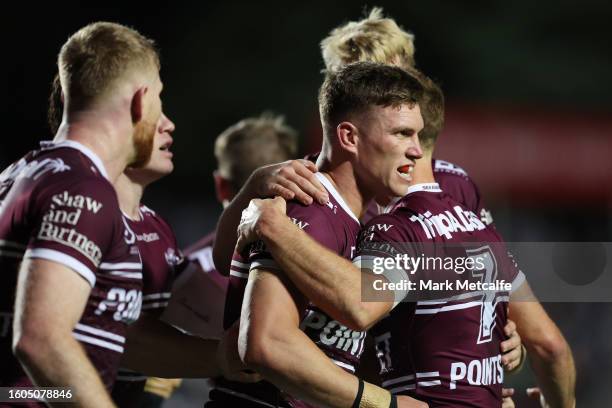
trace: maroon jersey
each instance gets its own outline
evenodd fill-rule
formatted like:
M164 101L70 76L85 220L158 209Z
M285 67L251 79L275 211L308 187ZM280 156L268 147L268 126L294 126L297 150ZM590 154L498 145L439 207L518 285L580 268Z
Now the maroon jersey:
M190 246L184 251L186 256L190 262L195 263L202 272L207 274L212 281L225 292L228 282L228 278L216 270L213 259L213 250L215 238L215 232L212 232Z
M317 177L329 192L330 200L325 206L315 203L309 206L304 206L296 202L288 202L287 207L287 215L303 230L322 245L339 255L348 259L352 258L360 225L358 219L326 177L318 172ZM333 362L349 372L354 373L364 346L365 332L354 331L339 323L310 302L303 313L301 328L309 337ZM279 268L270 253L266 251L262 242L257 242L251 249L247 259L235 253L231 266L230 279L226 301L225 327L231 326L240 316L243 295L250 270L256 268L273 270ZM295 407L304 407L309 406L287 395L281 395L270 383L250 385L219 383L223 389L227 389L235 395L239 393L247 395L247 399L264 401L269 404L280 404Z
M142 311L159 315L169 302L173 282L177 274L181 272L186 263L181 251L178 246L174 232L168 223L160 216L143 204L139 209L139 220L131 219L124 214L127 235L136 242L141 255L143 267L143 286ZM146 377L139 373L124 369L119 369L117 380L113 390L113 398L119 406L133 406L139 402L146 382Z
M471 211L478 215L481 221L488 225L493 225L493 219L491 213L486 207L477 186L464 169L452 163L445 161L436 159L432 159L432 166L434 173L435 180L443 191ZM362 220L365 223L377 215L389 211L380 210L373 200L369 206Z
M43 143L40 150L33 151L0 174L0 264L3 272L1 278L0 313L3 319L0 328L0 386L25 386L32 384L11 351L13 307L18 269L22 259L46 259L65 265L86 280L92 288L83 314L73 333L75 338L80 341L108 389L113 385L124 344L127 325L138 318L142 300L142 266L134 238L127 235L114 188L109 182L102 162L91 150L74 141L66 141L59 143Z
M162 317L163 320L185 332L204 338L220 338L223 334L223 312L228 278L217 271L214 264L212 254L215 236L214 232L207 235L184 250L188 265L176 281L173 287L171 300Z
M429 403L429 407L485 407L500 406L504 372L501 363L500 344L505 338L503 331L507 318L508 291L465 290L455 296L400 303L370 331L375 338L383 386L395 394L406 394ZM507 253L496 231L482 222L475 214L439 188L437 183L413 185L390 214L377 216L368 223L360 236L356 264L364 265L378 257L396 257L399 252L414 257L424 256L456 259L460 256L480 259L481 267L477 271L473 269L462 275L455 275L458 279L470 276L473 280L490 283L503 280L516 288L522 283L524 277ZM411 280L416 283L428 277L399 270L399 276L390 281Z

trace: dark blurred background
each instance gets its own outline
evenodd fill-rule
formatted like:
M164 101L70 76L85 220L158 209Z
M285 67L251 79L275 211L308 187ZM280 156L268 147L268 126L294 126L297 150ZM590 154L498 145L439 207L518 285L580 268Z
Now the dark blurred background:
M302 153L316 151L320 136L316 98L323 65L318 45L331 29L344 22L362 18L365 7L380 6L403 27L416 35L417 66L441 83L447 97L447 126L440 138L436 156L462 166L476 180L492 210L497 226L508 241L611 241L612 231L612 57L612 3L601 1L420 1L362 3L354 1L270 2L202 2L198 5L182 6L164 2L115 7L72 7L66 4L45 13L27 5L3 14L2 47L5 74L0 157L1 168L51 136L46 123L47 100L59 49L70 34L91 21L108 20L130 25L156 40L161 50L164 110L176 124L174 151L176 168L174 174L148 188L144 201L167 218L175 227L180 244L187 245L213 229L221 207L215 200L212 173L216 166L212 146L218 133L242 118L267 110L282 114L301 134ZM608 407L609 385L612 380L612 308L609 303L579 304L546 304L571 343L577 360L579 407ZM532 382L528 372L509 379L520 391ZM518 406L529 406L520 400Z

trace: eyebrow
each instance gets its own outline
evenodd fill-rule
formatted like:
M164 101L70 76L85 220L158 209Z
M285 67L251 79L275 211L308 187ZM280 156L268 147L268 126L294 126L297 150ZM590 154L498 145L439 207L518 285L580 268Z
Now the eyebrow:
M390 130L391 133L398 133L402 132L407 133L416 133L416 130L410 127L395 127Z

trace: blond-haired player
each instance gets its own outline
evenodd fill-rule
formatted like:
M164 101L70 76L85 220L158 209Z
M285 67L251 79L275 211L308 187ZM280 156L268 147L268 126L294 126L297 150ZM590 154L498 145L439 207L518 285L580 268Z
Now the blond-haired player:
M511 302L509 318L515 322L522 336L522 340L530 353L532 365L547 401L551 406L570 407L574 404L575 372L571 351L565 339L555 324L549 317L539 302ZM409 70L415 65L414 52L415 54L414 35L404 30L391 18L384 16L381 8L373 8L367 17L359 21L350 22L331 31L330 35L321 42L321 48L326 70L334 71L346 64L357 61L373 61L396 65ZM435 112L428 112L425 108L423 114L426 126L420 135L423 151L423 161L432 161L435 179L443 190L477 214L485 224L492 224L492 216L485 206L476 185L462 168L449 162L433 159L436 136L442 128L443 122L431 121L436 117ZM424 166L417 165L414 169L414 176L418 177Z
M0 337L1 366L0 386L69 386L74 401L80 406L102 407L112 405L109 394L124 346L127 325L137 319L140 309L141 283L118 272L123 271L138 274L142 268L137 249L123 238L125 230L113 184L128 165L140 166L147 162L151 154L156 126L161 114L159 58L153 42L132 29L115 23L99 22L83 27L69 38L59 53L58 66L65 101L64 120L52 143L46 143L13 164L0 175L0 263L3 271L0 310L4 322Z

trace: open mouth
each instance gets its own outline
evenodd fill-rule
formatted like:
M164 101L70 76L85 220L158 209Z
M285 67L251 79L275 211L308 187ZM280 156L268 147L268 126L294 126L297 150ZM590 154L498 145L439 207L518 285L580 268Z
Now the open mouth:
M401 177L409 181L412 179L412 174L414 167L413 165L408 164L398 167L397 170L400 176Z

